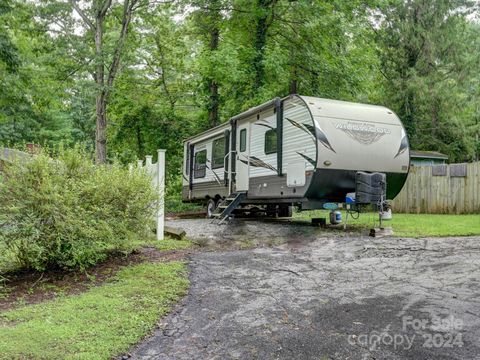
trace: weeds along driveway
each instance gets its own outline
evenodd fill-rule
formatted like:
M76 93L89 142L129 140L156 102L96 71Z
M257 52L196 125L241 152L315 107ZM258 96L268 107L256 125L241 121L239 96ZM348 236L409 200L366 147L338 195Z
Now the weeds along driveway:
M297 230L306 234L303 238L295 237L292 242L272 247L218 252L202 252L194 254L191 260L191 287L188 295L176 311L163 320L155 334L131 352L133 359L407 359L480 359L480 238L397 239L393 238L375 239L360 237L315 238L308 230ZM275 230L261 223L262 233Z

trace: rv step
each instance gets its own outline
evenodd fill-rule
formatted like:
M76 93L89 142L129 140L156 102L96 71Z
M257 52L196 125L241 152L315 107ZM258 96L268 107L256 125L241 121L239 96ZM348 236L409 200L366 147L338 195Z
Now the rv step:
M227 219L243 200L246 196L246 192L241 192L237 193L230 194L222 203L220 203L215 211L212 215L214 220L219 220L218 224L220 224Z

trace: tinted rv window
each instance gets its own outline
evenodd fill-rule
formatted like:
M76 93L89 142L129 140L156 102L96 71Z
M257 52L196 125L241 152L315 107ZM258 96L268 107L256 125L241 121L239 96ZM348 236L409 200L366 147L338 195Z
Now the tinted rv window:
M264 150L265 154L272 154L277 152L277 134L276 129L272 129L265 132L265 139Z
M222 138L214 140L212 146L212 168L220 168L224 166L225 146L225 139L223 136Z
M246 151L246 129L242 129L240 132L240 152L242 152Z
M195 154L194 173L194 178L201 178L205 177L206 173L206 168L207 154L206 150L201 150L203 151L200 151Z

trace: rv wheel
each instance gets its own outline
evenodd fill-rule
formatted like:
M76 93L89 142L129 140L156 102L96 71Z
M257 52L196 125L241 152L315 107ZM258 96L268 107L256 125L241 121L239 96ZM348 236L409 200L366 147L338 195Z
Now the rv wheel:
M213 216L213 214L216 208L216 204L214 199L209 199L207 203L207 218L212 218Z

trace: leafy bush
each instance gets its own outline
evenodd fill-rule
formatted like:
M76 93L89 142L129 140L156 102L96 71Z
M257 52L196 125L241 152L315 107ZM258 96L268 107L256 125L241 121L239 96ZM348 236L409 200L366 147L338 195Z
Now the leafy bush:
M101 166L95 166L89 157L82 151L78 149L64 150L54 160L45 154L36 155L29 160L6 166L0 186L0 243L12 252L22 267L43 270L47 268L83 269L105 258L109 250L128 250L133 236L137 237L148 230L156 205L157 196L148 176L141 170L137 169L130 171L117 164Z

